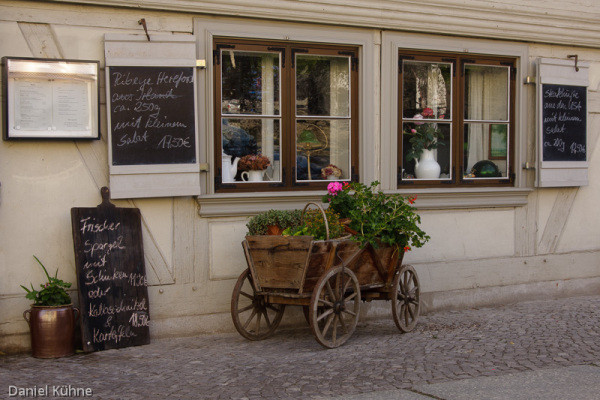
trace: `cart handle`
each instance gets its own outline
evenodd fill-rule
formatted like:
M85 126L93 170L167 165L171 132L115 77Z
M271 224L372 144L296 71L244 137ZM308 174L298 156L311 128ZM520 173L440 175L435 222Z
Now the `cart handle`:
M323 216L326 230L326 240L329 240L329 228L327 218L324 210L320 204L313 202L308 202L302 210L301 221L302 225L304 222L304 215L307 209L310 205L314 205L318 207Z

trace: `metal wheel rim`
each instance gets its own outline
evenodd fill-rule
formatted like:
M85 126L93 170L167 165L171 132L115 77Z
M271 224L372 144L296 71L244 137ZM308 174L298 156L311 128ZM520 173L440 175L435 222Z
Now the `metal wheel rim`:
M412 330L416 325L420 312L420 285L418 277L414 268L410 265L402 265L394 278L392 297L392 309L394 321L399 330L404 333Z
M269 304L263 295L256 295L249 269L246 269L240 276L237 281L233 291L231 305L231 313L234 325L237 331L244 337L250 340L262 340L272 335L280 323L285 309L285 305L275 304Z
M341 346L352 336L358 322L361 297L358 281L354 273L349 268L336 267L326 272L319 280L311 297L309 321L312 330L318 343L327 348L333 348Z

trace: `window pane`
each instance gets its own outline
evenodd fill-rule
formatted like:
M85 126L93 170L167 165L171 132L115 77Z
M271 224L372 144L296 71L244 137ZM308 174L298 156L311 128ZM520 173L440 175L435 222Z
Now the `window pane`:
M331 119L327 120L298 120L296 127L296 180L317 180L328 179L324 174L329 171L321 171L331 164L337 167L340 176L334 178L341 180L349 180L351 175L350 164L350 125L349 120L340 120Z
M235 165L240 158L246 155L250 155L261 154L269 158L270 165L263 175L263 180L276 181L281 181L280 146L280 123L279 119L236 119L222 118L222 149L224 154L231 156L232 165ZM237 171L234 167L231 174L235 181L242 181L242 167L238 165Z
M424 109L428 108L432 110L433 118L440 119L451 119L451 88L452 64L446 63L436 63L412 61L403 61L403 80L402 84L403 96L402 106L404 118L412 118L418 114L422 114Z
M347 117L350 113L350 61L348 57L321 56L309 55L296 55L296 115L327 116L336 116Z
M451 159L451 125L448 123L405 123L403 126L402 143L403 153L402 157L401 174L403 180L416 179L450 179L452 170ZM439 164L440 170L435 176L420 173L427 165L423 165L425 156L419 149L423 147L431 148L432 152L431 157ZM434 140L428 139L432 134L436 136ZM438 144L431 145L432 140ZM425 161L426 164L430 161Z
M248 52L229 50L222 50L221 60L222 64L222 100L221 105L223 114L247 114L280 115L279 96L280 81L279 64L279 53L268 53Z
M469 65L465 65L465 107L464 118L468 120L485 120L508 121L509 72L509 67Z
M464 140L465 144L464 177L468 179L473 178L477 179L507 177L508 163L508 124L471 123L465 124Z

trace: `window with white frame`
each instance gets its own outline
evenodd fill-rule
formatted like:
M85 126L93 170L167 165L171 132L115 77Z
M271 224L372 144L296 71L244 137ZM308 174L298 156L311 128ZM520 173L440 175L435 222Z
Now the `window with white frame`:
M398 170L397 181L399 188L407 185L424 187L471 186L512 186L514 182L514 131L516 58L510 58L455 54L410 52L399 50L398 108Z
M328 180L357 180L358 154L357 146L358 108L358 48L350 46L333 46L299 43L237 40L217 37L213 43L214 48L215 116L215 188L217 192L324 189Z

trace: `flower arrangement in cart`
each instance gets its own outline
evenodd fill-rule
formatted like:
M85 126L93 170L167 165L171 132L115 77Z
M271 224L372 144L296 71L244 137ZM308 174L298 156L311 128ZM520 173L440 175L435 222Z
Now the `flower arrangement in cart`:
M419 226L421 220L413 205L418 197L414 196L407 197L397 194L387 195L376 189L380 182L374 181L369 186L357 182L347 183L333 182L328 185L328 193L322 198L323 202L329 204L328 208L339 214L341 219L345 219L349 230L354 233L353 239L359 242L363 246L369 244L376 248L382 243L408 251L413 247L422 247L430 238Z
M351 238L363 246L370 245L377 248L384 244L405 251L423 246L430 238L419 226L421 219L413 205L418 196L404 196L397 194L388 195L376 189L380 183L375 181L368 185L356 182L336 182L327 185L327 193L321 200L329 206L322 212L318 209L305 209L304 214L297 210L270 210L252 217L247 224L248 230L247 235L261 235L268 234L267 225L279 225L284 236L313 236L314 240L326 240L326 217L330 240L352 234Z

